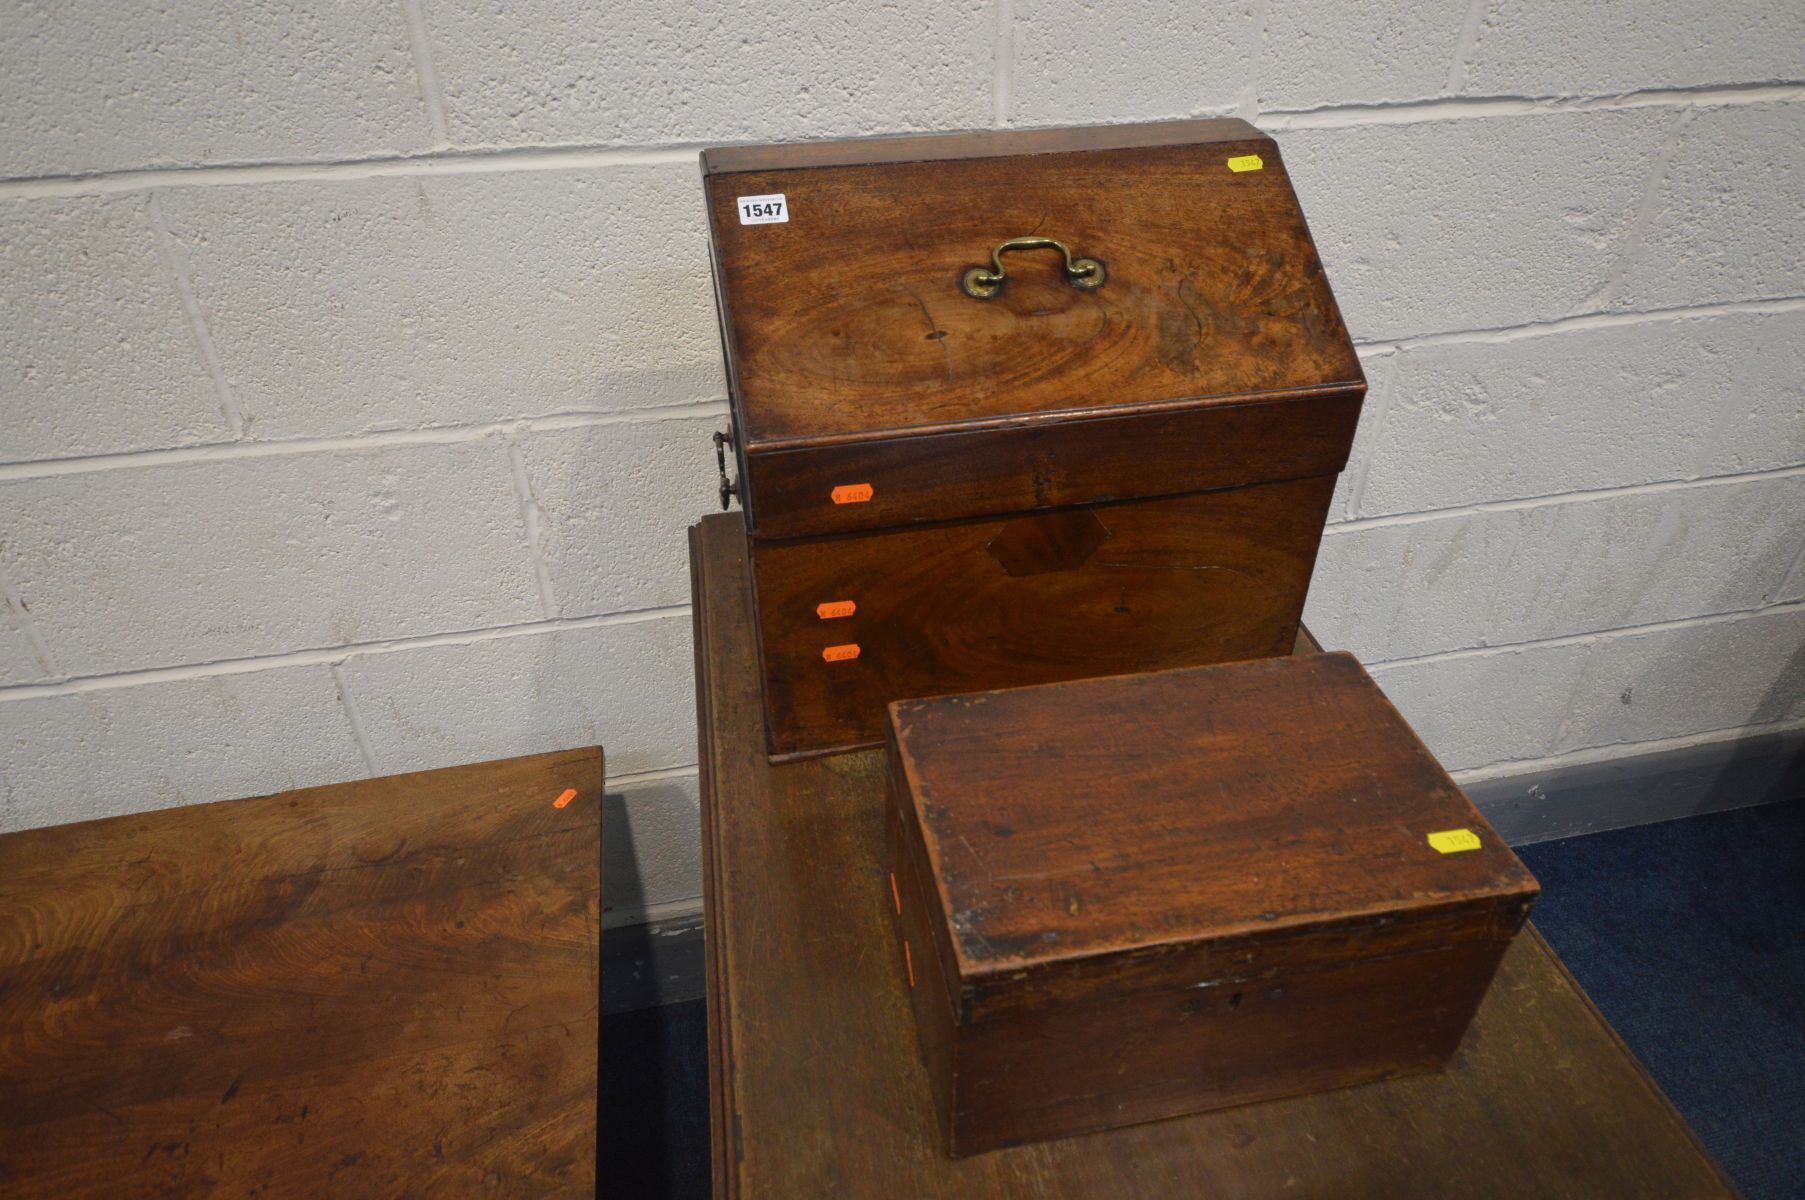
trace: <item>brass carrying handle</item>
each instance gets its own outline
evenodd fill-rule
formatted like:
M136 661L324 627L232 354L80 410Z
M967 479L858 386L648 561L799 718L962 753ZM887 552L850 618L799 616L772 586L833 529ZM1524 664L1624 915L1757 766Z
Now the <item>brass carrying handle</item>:
M1089 290L1102 286L1106 278L1105 266L1098 260L1083 257L1075 258L1065 244L1053 238L1026 236L1003 241L992 253L992 267L974 266L964 272L960 280L961 291L975 299L988 299L997 296L1006 280L1001 256L1008 251L1050 248L1058 250L1064 258L1064 272L1067 283L1074 287Z

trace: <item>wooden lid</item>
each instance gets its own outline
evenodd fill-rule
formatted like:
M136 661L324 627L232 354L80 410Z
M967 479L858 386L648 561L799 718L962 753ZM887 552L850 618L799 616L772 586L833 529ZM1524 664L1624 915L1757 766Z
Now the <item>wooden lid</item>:
M1218 120L1072 130L1044 130L705 151L703 160L737 424L748 451L984 425L1056 413L1087 416L1179 403L1224 403L1306 389L1360 387L1363 379L1276 146L1244 121ZM1102 284L1076 287L1058 250L1039 246L1000 254L1005 281L989 300L961 290L970 268L989 268L1001 243L1023 237L1056 239L1078 260L1098 261Z
M1459 905L1527 901L1537 893L1536 882L1439 765L1352 655L1338 652L895 703L890 708L895 760L913 798L961 977L1210 939L1267 938L1338 924L1436 917ZM1443 853L1429 837L1458 829L1477 837L1478 849Z

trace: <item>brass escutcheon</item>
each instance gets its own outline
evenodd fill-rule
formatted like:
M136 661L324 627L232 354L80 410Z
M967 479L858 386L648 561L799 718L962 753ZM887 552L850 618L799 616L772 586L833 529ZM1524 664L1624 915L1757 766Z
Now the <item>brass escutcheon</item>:
M1098 260L1083 257L1075 258L1065 244L1055 239L1029 236L1013 238L1003 242L992 252L992 267L974 266L964 272L960 281L961 291L975 299L988 299L997 296L1006 280L1001 257L1006 251L1050 248L1058 250L1064 258L1064 272L1066 280L1073 287L1089 290L1102 286L1106 278L1105 266Z

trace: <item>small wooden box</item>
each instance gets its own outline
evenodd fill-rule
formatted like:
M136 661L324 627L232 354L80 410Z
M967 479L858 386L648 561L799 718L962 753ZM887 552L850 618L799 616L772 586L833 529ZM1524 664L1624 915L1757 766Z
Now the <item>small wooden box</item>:
M1340 652L895 703L890 706L890 881L901 934L897 968L907 976L919 1037L950 1154L958 1155L1196 1111L1437 1069L1450 1057L1539 888L1351 656Z
M702 157L733 422L731 439L750 542L769 754L781 758L880 744L889 700L1282 654L1292 643L1334 485L1350 446L1366 385L1276 146L1244 121L1217 120L708 150Z

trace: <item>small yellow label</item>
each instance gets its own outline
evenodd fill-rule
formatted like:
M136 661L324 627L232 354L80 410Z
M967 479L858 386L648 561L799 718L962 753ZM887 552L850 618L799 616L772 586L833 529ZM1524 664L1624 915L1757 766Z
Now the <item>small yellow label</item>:
M1264 165L1262 158L1256 154L1227 158L1227 165L1232 172L1239 173L1262 170Z
M1431 833L1427 835L1428 844L1439 853L1446 854L1475 850L1480 848L1481 842L1477 834L1465 828Z

